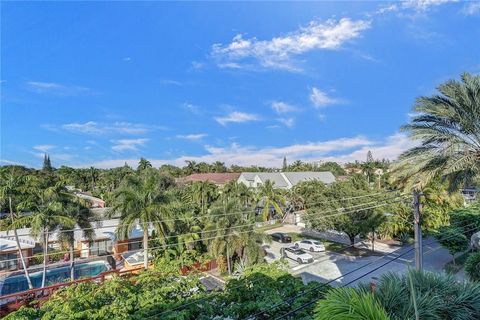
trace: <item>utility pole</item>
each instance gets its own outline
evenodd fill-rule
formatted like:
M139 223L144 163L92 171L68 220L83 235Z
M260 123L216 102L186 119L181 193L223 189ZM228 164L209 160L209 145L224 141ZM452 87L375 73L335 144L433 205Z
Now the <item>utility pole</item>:
M423 250L422 235L421 224L422 220L421 218L420 197L420 193L416 190L414 190L413 195L414 222L415 249L415 260L416 270L421 271L423 270Z

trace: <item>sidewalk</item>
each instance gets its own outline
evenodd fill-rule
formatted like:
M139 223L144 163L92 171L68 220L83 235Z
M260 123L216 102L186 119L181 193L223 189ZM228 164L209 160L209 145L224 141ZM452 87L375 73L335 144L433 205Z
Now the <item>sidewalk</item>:
M331 241L345 244L350 245L350 241L348 237L342 233L337 232L333 231L318 231L302 227L295 225L285 224L283 226L265 231L265 233L270 234L277 232L294 233L301 234L307 236L311 236L315 238L320 238ZM395 251L402 246L384 244L376 240L374 246L376 252L389 253ZM363 249L371 249L372 247L371 241L367 240L362 240L358 238L355 247Z

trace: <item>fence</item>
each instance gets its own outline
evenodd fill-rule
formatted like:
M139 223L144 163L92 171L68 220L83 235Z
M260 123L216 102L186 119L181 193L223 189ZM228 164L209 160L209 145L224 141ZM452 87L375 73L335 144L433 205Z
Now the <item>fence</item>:
M121 270L112 270L104 272L97 276L73 281L60 283L42 288L37 288L17 293L5 295L0 297L0 317L2 317L9 313L19 309L22 306L38 306L56 291L62 288L70 286L70 285L93 281L100 282L104 282L106 278L113 275L124 276L129 276L141 270L141 267L135 269L119 271Z

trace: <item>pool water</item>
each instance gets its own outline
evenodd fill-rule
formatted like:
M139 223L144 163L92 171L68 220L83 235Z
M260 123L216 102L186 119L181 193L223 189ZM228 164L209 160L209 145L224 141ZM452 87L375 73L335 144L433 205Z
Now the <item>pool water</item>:
M106 262L102 261L95 261L86 263L76 264L74 267L74 275L75 279L87 277L92 277L108 270L108 266ZM28 284L25 275L8 276L4 281L2 285L0 281L0 296L28 290ZM46 285L50 285L70 280L70 267L68 265L57 268L47 270L46 279ZM38 288L41 287L42 277L42 271L29 274L34 288Z

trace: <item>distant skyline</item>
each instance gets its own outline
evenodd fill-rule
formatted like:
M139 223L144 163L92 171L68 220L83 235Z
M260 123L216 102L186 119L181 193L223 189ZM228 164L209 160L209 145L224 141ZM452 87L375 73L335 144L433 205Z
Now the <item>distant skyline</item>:
M0 165L13 164L41 167L44 153L49 153L53 166L94 167L105 168L121 166L126 162L135 167L140 157L148 158L156 168L165 163L183 166L186 160L281 167L285 155L288 161L364 161L369 149L375 158L392 159L415 144L400 132L400 127L408 122L413 103L418 96L434 94L436 86L450 79L458 79L461 72L480 73L480 3L439 0L400 2L243 2L1 2L1 146Z

